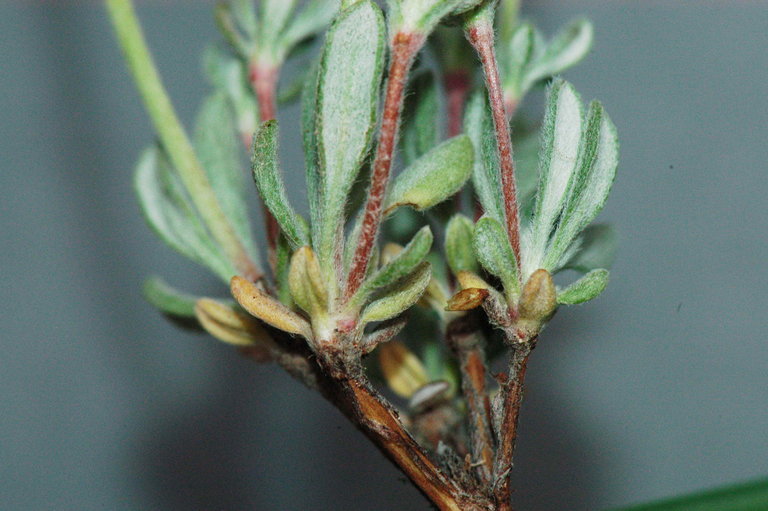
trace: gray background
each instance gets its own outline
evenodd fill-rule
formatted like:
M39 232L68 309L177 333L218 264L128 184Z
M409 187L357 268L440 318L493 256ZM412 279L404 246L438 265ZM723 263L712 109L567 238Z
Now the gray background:
M121 61L99 2L4 2L0 3L0 243L2 323L0 365L0 508L5 510L204 509L424 510L429 506L335 410L276 369L252 365L221 344L176 330L141 300L139 283L148 273L159 273L188 291L223 293L218 282L159 243L142 222L131 188L132 165L150 138L149 125ZM525 12L549 33L576 14L587 14L596 25L596 46L584 64L566 74L586 99L600 97L621 132L622 160L615 188L602 219L614 222L622 232L621 252L608 291L594 303L560 312L533 357L521 428L516 483L520 510L597 509L768 475L768 348L765 335L767 147L768 2L573 1L528 1ZM205 89L196 56L214 34L209 1L143 3L141 14L164 77L184 120L189 121ZM302 175L298 138L284 128L284 167ZM281 112L286 125L297 120L294 106Z

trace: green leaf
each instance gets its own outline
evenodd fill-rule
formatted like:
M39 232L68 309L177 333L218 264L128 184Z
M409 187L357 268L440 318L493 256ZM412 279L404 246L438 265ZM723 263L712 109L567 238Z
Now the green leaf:
M408 205L419 211L429 208L453 195L459 190L469 177L472 171L474 158L474 152L471 140L467 135L459 135L444 142L421 157L396 177L388 194L384 209L385 214L389 214L399 206Z
M760 480L673 498L656 502L623 508L615 511L745 511L759 511L768 509L768 480Z
M477 259L488 272L500 278L508 296L513 297L519 294L520 286L515 257L506 232L501 223L492 217L484 216L479 220L475 226L473 245Z
M309 0L301 10L300 12L296 14L282 35L282 42L284 47L290 49L305 40L323 31L331 22L338 11L340 3L339 0Z
M474 225L470 219L461 214L456 214L451 218L446 227L445 248L446 259L450 268L454 275L461 271L469 271L474 273L478 273L478 263L475 257L473 247L473 237Z
M323 53L320 72L317 105L318 110L320 159L324 174L322 200L322 233L317 252L323 264L329 264L343 226L345 205L348 195L370 146L375 126L380 84L383 70L385 29L381 10L370 1L364 0L345 10L338 16L328 33Z
M523 264L525 275L541 267L549 238L555 222L559 217L566 199L571 178L577 167L582 131L582 106L577 94L571 85L562 80L556 80L550 88L547 101L547 107L541 133L541 146L539 158L539 184L532 225L531 237L525 253Z
M513 134L512 139L514 150L514 163L517 195L520 206L521 221L529 221L533 208L538 182L538 161L539 135L538 131L518 123L512 129Z
M275 279L277 290L277 296L279 301L290 308L293 304L288 282L291 252L290 243L286 237L284 231L281 231L277 241L276 252L276 260Z
M385 291L380 297L369 304L363 311L360 318L361 324L377 321L383 321L395 317L416 303L429 283L431 276L431 271L429 262L423 262L410 274Z
M603 207L608 195L616 174L619 153L616 129L600 104L594 100L590 105L587 118L578 168L570 186L567 200L550 248L546 256L545 263L548 267L557 263L574 239L595 217Z
M502 200L500 174L494 128L490 110L488 106L486 94L484 89L478 89L472 95L467 103L464 121L464 131L471 139L475 152L472 174L472 183L485 214L501 222L504 222L504 209L502 205Z
M610 269L614 260L617 247L617 236L614 228L609 224L595 224L586 228L574 242L575 248L560 269L571 269L585 273L595 269L602 268Z
M414 76L409 85L409 93L406 97L403 109L402 136L402 153L405 164L409 165L437 145L440 139L439 106L439 89L433 73L426 69Z
M240 29L251 39L255 39L258 31L258 22L253 0L230 0L231 8Z
M430 34L441 20L448 15L459 14L479 5L484 0L388 0L390 25L390 32L394 33L397 31L414 32L426 35Z
M254 262L259 260L252 233L248 215L248 210L244 195L245 189L241 158L241 145L235 132L232 111L223 92L216 92L205 101L198 116L194 144L209 181L223 212L249 255Z
M205 74L215 88L224 92L236 117L237 129L240 134L247 134L249 138L255 132L258 118L258 106L248 80L247 66L245 62L220 45L211 45L205 51L203 57L203 63Z
M360 303L372 292L379 288L391 285L398 280L412 272L416 266L423 262L429 251L432 245L433 237L431 232L428 226L424 226L416 234L413 238L406 246L396 257L385 264L369 278L365 281L358 293L359 296L356 301Z
M561 304L571 305L585 302L591 300L599 295L604 290L608 283L609 275L609 271L604 269L598 269L589 272L578 280L558 293L557 298L557 302Z
M304 219L294 211L288 200L280 170L278 153L278 121L270 120L263 123L254 138L252 166L254 179L260 194L265 204L272 213L288 239L295 248L309 244L309 230Z
M282 48L280 48L280 36L287 24L294 10L297 0L261 0L259 3L260 7L259 18L259 28L257 36L259 51L269 53L278 63L281 58L278 53L282 53Z
M593 29L591 23L585 19L577 19L570 23L551 40L544 51L531 65L522 84L522 90L525 91L537 81L557 75L580 61L590 50L593 38Z
M536 33L534 27L528 23L522 23L513 32L508 44L506 61L500 62L503 67L503 84L505 93L518 100L527 92L523 88L527 68L534 56L535 45L536 41Z
M179 177L171 167L166 155L160 148L154 146L144 151L140 159L134 176L134 184L140 206L148 224L168 245L190 259L210 269L226 282L237 272L210 236L187 194Z
M199 297L181 292L167 284L161 277L155 276L151 276L145 282L143 288L143 293L147 301L163 313L168 315L187 318L191 318L195 316L195 303Z
M316 59L309 72L301 97L301 120L302 138L305 161L307 196L309 205L312 234L312 239L316 241L321 237L319 232L321 225L320 194L323 188L324 170L318 161L318 139L317 134L318 122L316 108L318 93L318 85L320 65L320 61Z

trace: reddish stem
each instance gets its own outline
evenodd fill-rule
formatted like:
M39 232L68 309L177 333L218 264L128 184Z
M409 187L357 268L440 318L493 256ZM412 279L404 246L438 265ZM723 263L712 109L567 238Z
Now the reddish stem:
M261 123L276 118L276 91L279 75L279 68L269 65L263 65L256 61L251 64L249 75L250 83L256 97L259 108L259 112ZM262 201L262 209L265 221L265 228L267 237L268 257L271 268L276 272L276 250L280 229L279 225L273 215ZM246 146L250 146L251 141L248 140Z
M398 32L391 43L391 57L378 143L365 210L357 247L352 260L345 296L348 299L358 290L363 281L380 225L382 214L382 207L390 174L403 102L403 94L406 84L409 70L415 55L424 42L424 36L417 34Z
M518 209L516 193L512 147L509 129L494 47L494 33L492 24L483 20L470 26L467 31L467 38L479 55L485 75L496 136L498 153L501 171L502 189L506 218L508 236L519 267L520 261L520 235Z
M447 100L448 130L448 136L453 137L461 133L462 129L462 124L463 108L470 85L470 78L467 70L462 69L448 72L444 79L444 85L446 90Z
M448 131L448 136L453 137L459 135L462 130L462 120L464 103L470 87L470 78L467 70L463 69L447 72L444 78L444 83L447 99ZM453 196L454 207L456 211L461 211L462 205L462 199L461 190Z

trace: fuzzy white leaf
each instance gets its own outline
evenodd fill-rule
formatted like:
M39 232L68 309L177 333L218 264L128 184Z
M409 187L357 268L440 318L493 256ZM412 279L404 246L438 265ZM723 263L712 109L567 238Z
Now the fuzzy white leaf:
M486 214L501 222L505 221L504 211L501 201L500 189L501 185L497 150L491 113L487 103L486 95L484 90L478 90L470 98L467 104L464 120L464 131L471 139L475 152L472 174L472 183L479 200Z
M577 172L573 177L573 182L569 189L569 195L558 226L545 259L544 268L551 268L558 263L564 253L576 237L595 217L603 207L616 174L619 153L616 129L608 116L598 102L592 102L588 112L581 157Z
M162 150L154 146L142 153L134 176L134 185L142 211L150 227L171 247L192 260L210 269L226 282L237 272L211 237L188 196L180 179L171 166Z
M215 93L204 102L197 119L194 144L211 186L221 207L251 259L257 262L259 257L253 237L244 193L246 189L240 156L240 142L234 128L234 122L232 109L224 93L220 91Z
M330 260L337 234L341 230L345 206L352 186L368 149L375 126L380 81L383 67L384 39L384 25L380 9L370 1L364 0L341 13L329 31L324 50L319 79L318 104L320 159L324 174L322 206L322 235L316 252L325 265Z
M567 196L568 186L577 165L582 132L582 107L578 95L570 84L561 80L555 80L549 91L547 108L541 133L541 146L539 158L539 185L532 223L530 246L525 247L523 265L525 278L541 266L551 231L561 212Z

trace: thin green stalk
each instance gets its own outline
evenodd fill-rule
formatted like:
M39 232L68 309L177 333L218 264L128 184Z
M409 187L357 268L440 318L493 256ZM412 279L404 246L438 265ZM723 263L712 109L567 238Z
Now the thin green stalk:
M252 261L221 208L203 168L186 133L177 116L159 75L148 48L131 0L105 0L106 6L128 66L147 110L161 141L198 211L209 230L239 272L251 280L259 280L263 274Z

